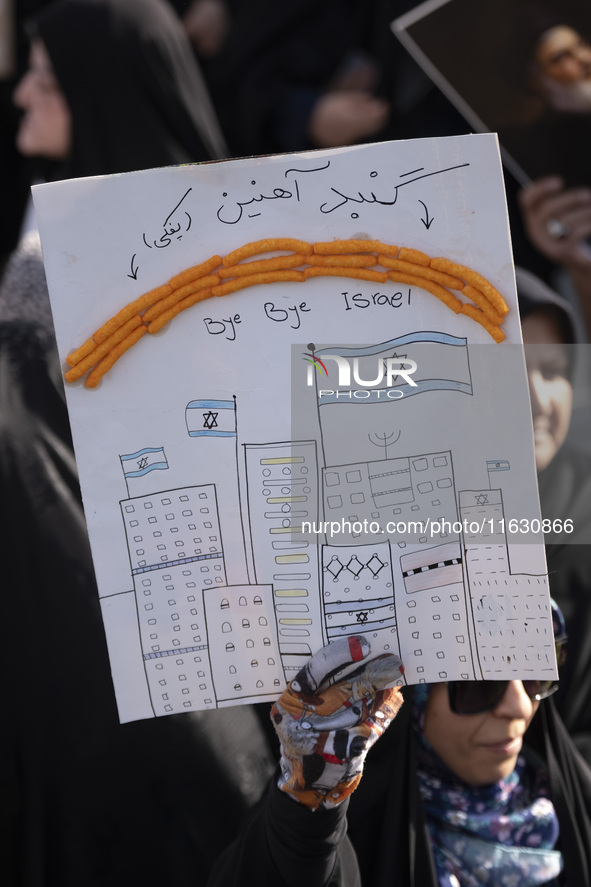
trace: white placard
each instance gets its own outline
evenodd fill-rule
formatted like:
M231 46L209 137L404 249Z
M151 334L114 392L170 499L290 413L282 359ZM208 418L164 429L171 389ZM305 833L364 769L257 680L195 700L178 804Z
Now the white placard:
M366 238L448 259L478 272L502 294L509 306L500 345L479 324L416 284L328 275L254 286L189 307L154 335L144 335L92 389L81 379L65 386L121 721L274 698L312 652L336 637L363 632L376 654L386 650L403 656L407 682L556 675L543 545L509 529L509 521L540 520L530 415L498 145L492 134L393 143L172 168L37 186L34 193L60 354L63 360L123 307L192 266L264 238L295 238L310 243ZM353 372L348 398L338 384L343 359Z

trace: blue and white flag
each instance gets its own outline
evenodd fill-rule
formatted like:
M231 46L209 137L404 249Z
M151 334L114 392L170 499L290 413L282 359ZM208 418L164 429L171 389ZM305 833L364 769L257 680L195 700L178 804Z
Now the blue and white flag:
M363 347L330 347L319 350L317 355L325 361L327 368L327 377L317 381L319 406L348 403L358 405L393 403L392 396L385 394L388 388L397 390L404 398L430 391L455 391L468 395L472 394L472 382L466 338L435 331L418 331L375 345ZM387 363L396 366L398 361L408 367L410 362L415 364L410 385L403 372L397 377L383 371ZM341 382L341 368L334 365L338 359L348 371L346 385Z
M186 423L189 436L194 437L204 437L235 438L237 433L236 424L236 409L234 400L196 400L188 403L185 413Z
M487 460L486 464L488 472L499 471L506 471L510 470L510 464L508 460Z
M168 462L164 452L163 446L159 448L145 448L135 453L120 456L121 463L125 478L141 477L154 470L165 470L169 468Z

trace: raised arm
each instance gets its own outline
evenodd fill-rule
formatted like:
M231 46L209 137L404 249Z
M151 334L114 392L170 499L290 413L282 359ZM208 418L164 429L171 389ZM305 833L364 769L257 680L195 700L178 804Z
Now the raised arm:
M282 887L358 887L360 880L355 853L346 835L348 799L361 779L366 754L391 722L402 704L402 697L396 684L401 682L402 667L399 658L388 653L370 660L370 645L364 636L337 641L320 650L297 675L271 710L272 720L281 742L281 764L265 797L250 816L241 834L220 859L209 887L241 887L247 885Z

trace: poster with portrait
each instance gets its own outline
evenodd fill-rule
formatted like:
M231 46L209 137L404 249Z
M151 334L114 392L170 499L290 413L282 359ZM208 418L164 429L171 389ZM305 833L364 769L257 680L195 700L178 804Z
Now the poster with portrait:
M521 184L548 175L560 175L567 185L591 185L591 167L589 160L591 141L591 7L587 0L565 0L559 4L549 0L429 0L392 22L393 31L408 51L477 131L498 133L505 164Z

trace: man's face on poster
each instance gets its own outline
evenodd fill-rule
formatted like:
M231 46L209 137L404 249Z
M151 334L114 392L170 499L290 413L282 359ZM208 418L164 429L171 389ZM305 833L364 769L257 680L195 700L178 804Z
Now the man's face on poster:
M566 25L557 25L544 33L536 45L532 75L533 84L537 92L541 94L551 108L558 111L577 113L591 113L591 44L577 31Z

